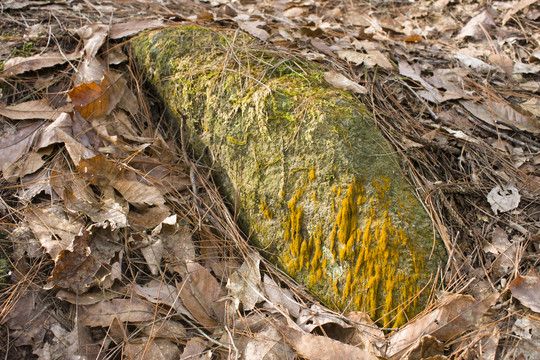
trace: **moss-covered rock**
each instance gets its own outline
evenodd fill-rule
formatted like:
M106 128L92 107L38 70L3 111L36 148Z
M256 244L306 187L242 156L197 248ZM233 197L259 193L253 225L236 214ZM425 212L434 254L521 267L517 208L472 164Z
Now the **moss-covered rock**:
M197 154L208 146L215 160L216 178L223 192L238 210L242 228L271 260L318 296L328 305L341 310L364 310L385 323L398 325L417 311L428 295L426 291L416 296L434 274L445 253L434 233L431 221L398 168L398 158L361 103L349 93L331 87L324 79L324 70L316 65L281 56L260 45L253 39L240 33L216 31L194 27L180 27L149 33L132 41L133 55L173 115L178 119L184 116L189 132L189 142Z

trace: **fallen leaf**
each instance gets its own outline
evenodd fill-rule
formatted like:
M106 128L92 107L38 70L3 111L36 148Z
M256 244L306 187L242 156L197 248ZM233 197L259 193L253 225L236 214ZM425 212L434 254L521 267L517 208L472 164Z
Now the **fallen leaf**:
M280 330L284 338L300 356L312 360L354 359L363 360L375 360L379 359L375 355L347 344L342 343L324 336L319 336L310 334L306 334L286 326L282 326Z
M49 207L44 209L31 205L29 205L25 214L25 219L34 234L51 258L56 260L60 252L71 246L76 236L80 234L84 225L82 222L69 218L60 207Z
M18 75L28 71L34 71L53 66L65 63L66 62L80 58L82 55L82 50L74 53L65 55L66 54L54 53L37 54L29 57L17 57L9 59L4 65L4 72L8 75Z
M84 51L87 58L93 58L104 43L109 31L109 25L99 24L90 24L92 25L87 25L75 31L75 34L79 36L83 40L84 46Z
M209 330L213 330L216 326L225 320L225 303L220 299L226 296L220 285L210 272L199 264L195 262L188 262L186 265L186 273L182 282L176 285L184 305L199 323Z
M522 277L523 276L517 275L516 278L509 284L509 288L511 291L513 296L521 302L525 306L529 308L535 312L540 313L540 300L539 296L540 292L540 277L537 272L532 268L527 275Z
M141 248L142 255L143 255L152 275L157 276L159 273L159 271L164 252L164 248L162 240L158 239L148 246Z
M22 183L22 178L27 175L34 173L41 168L46 162L43 158L51 154L52 148L42 149L37 152L33 151L26 153L13 163L6 163L2 169L2 174L6 181L10 183L14 183L21 179Z
M262 300L260 286L260 273L259 266L260 260L256 254L251 253L247 256L245 261L240 268L231 275L226 286L229 291L229 296L233 297L235 306L238 310L240 304L244 305L242 310L247 311L252 310L258 302Z
M87 230L81 235L75 237L72 244L69 248L61 250L55 260L55 265L47 284L45 288L50 289L54 287L69 289L73 291L86 292L87 288L100 268L109 264L115 253L121 250L120 240L117 232L112 231L108 228L94 227Z
M72 89L68 94L74 105L75 110L79 111L82 116L86 119L95 118L107 115L113 110L121 99L126 88L126 81L121 74L110 71L104 75L100 83L94 82L77 86Z
M321 327L326 324L331 323L336 324L342 328L348 328L352 327L343 320L330 311L320 306L315 304L309 308L303 308L297 320L297 324L305 331L312 332L316 327Z
M212 357L212 351L207 351L208 347L202 339L194 337L189 340L184 348L183 352L180 358L182 360L210 360Z
M371 50L366 54L357 51L349 50L338 50L338 56L343 59L353 63L359 65L363 63L366 67L371 68L378 66L383 68L387 70L393 70L394 68L387 58L381 52L377 50Z
M266 274L264 274L263 282L264 290L270 301L271 306L279 306L287 310L288 314L296 319L300 313L300 306L295 299L293 293L289 290L284 289L280 288L276 282L272 278Z
M439 341L445 342L462 332L466 331L475 325L482 317L487 310L498 299L499 293L486 296L483 300L477 301L472 296L460 295L455 295L440 299L440 304L431 311L413 321L409 324L389 337L389 343L386 352L386 357L393 359L397 359L412 346L423 336L430 335Z
M239 22L238 23L240 28L245 31L249 34L255 37L264 42L266 42L270 36L268 32L264 30L259 28L259 26L267 25L266 24L266 23L262 21L241 21Z
M16 105L6 106L0 103L0 115L13 120L43 119L47 120L55 118L61 113L61 111L53 109L49 104L48 100L42 99L40 100L36 100L24 102Z
M143 338L134 339L125 344L123 354L127 360L177 360L180 356L180 350L177 345L176 345L170 341L161 339L156 339L143 337Z
M47 309L49 305L45 300L45 295L43 291L30 287L26 287L17 297L15 302L9 306L9 302L2 303L8 306L2 308L10 311L5 311L5 317L1 323L10 330L10 335L15 346L30 345L33 347L42 343L50 322L51 315Z
M326 72L324 77L327 82L331 85L339 89L346 90L361 94L366 94L367 90L366 88L353 81L352 81L343 75L338 73L334 71Z
M271 324L266 324L263 329L250 336L242 351L243 359L248 360L263 360L286 359L295 359L295 353L285 341L279 331Z
M491 206L493 212L497 215L499 211L502 212L506 212L517 208L519 205L521 197L517 188L513 185L503 186L496 185L487 195L487 199Z
M538 360L538 345L540 342L540 322L537 317L531 314L527 316L522 316L517 319L512 327L512 331L519 341L512 346L515 350L514 357L517 360Z
M98 326L105 327L110 326L115 319L121 322L137 322L150 321L155 318L154 309L148 302L134 298L129 299L118 299L106 300L93 305L81 306L79 310L80 320L84 325L92 327Z
M171 340L178 342L181 340L186 338L187 334L185 327L180 322L169 319L165 320L157 320L153 322L149 325L140 325L139 327L144 335L150 338L163 338Z
M120 23L115 23L111 25L109 35L110 39L118 39L129 36L134 35L142 31L150 29L155 29L164 27L166 24L163 20L157 19L138 19Z
M483 73L487 73L491 71L496 70L496 67L488 64L480 59L467 55L460 52L456 52L456 57L459 62L464 66Z
M502 20L502 25L505 25L515 14L529 6L537 2L539 0L521 0L521 1L513 6L512 5L504 16Z
M0 133L0 170L5 166L5 164L14 162L22 155L30 150L31 145L38 130L44 123L43 121L22 121L13 126L5 126Z
M136 205L160 205L165 203L165 200L157 187L145 185L136 180L127 179L125 175L131 175L135 178L134 174L127 171L123 171L104 156L99 155L89 159L81 159L77 168L79 174L92 184L104 188L108 186L112 186L130 203Z
M416 360L431 359L435 359L439 356L444 356L444 344L432 336L426 335L418 339L404 355L400 357L400 359L407 360Z
M107 300L113 299L121 296L120 292L106 292L80 293L72 292L64 289L60 289L56 294L56 297L59 299L75 305L91 305L96 304L102 301Z
M427 91L425 94L421 94L426 100L437 103L443 99L442 96L438 90L421 77L419 73L409 64L404 60L399 60L399 72L400 74L420 83Z
M477 15L470 19L457 36L458 39L472 38L476 40L488 40L485 36L493 36L497 28L497 27L489 10L485 9Z
M112 187L106 187L98 202L95 198L87 199L76 196L69 188L64 188L64 196L65 206L67 210L75 214L83 214L87 216L96 224L103 225L110 225L112 230L119 228L125 228L127 225L127 217L129 209L129 205L127 201L116 194Z

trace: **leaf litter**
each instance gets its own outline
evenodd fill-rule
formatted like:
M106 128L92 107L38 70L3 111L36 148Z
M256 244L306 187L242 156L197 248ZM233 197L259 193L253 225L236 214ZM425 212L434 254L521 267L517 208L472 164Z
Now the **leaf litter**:
M71 9L63 2L6 3L4 9L10 17L35 12L24 20L39 26L36 14L51 9L64 16L48 23L47 33L22 28L39 48L21 57L14 52L21 39L8 36L0 54L10 54L0 76L12 87L0 91L0 145L2 230L9 234L1 249L11 258L11 279L2 294L1 328L13 342L1 342L6 356L50 358L53 354L64 358L197 359L356 358L416 359L429 358L535 358L538 353L538 274L539 228L538 123L538 37L530 26L540 18L537 1L493 2L482 7L472 1L454 2L442 0L433 4L352 4L312 1L263 3L174 1L165 6L129 1L111 5L76 1ZM194 161L185 162L187 152L171 141L174 131L166 126L142 92L121 41L144 30L161 28L185 19L209 26L227 23L292 56L319 61L329 69L324 78L333 87L372 97L366 104L407 163L406 168L431 214L450 255L444 271L439 275L440 291L423 313L399 329L380 328L377 321L362 313L338 314L318 303L249 248L208 176L208 169ZM92 23L80 26L81 13L92 14ZM24 81L39 77L34 88Z

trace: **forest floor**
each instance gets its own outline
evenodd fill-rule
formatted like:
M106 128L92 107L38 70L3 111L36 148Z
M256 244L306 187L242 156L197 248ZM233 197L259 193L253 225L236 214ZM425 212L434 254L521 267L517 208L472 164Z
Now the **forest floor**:
M538 0L492 1L327 1L313 0L249 1L51 0L19 1L5 0L0 5L0 266L0 358L11 359L410 359L538 359L540 355L540 7ZM448 261L433 278L436 291L426 310L400 328L381 328L380 321L360 312L337 313L316 302L307 292L269 264L248 245L211 180L209 169L191 158L168 123L159 100L145 89L144 80L129 55L129 39L143 31L188 24L247 32L285 57L315 61L328 69L327 81L333 86L356 93L403 160L401 164L433 219L448 254Z

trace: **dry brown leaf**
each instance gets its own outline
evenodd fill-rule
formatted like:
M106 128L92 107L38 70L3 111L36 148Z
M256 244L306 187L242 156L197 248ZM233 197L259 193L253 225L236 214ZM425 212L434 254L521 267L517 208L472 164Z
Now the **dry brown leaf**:
M494 35L497 29L497 27L489 10L485 9L477 15L470 19L457 36L458 39L472 38L476 40L486 40L486 36Z
M64 198L66 209L71 212L77 214L83 214L89 217L94 223L102 225L110 225L113 230L117 228L123 228L127 226L127 216L129 209L129 205L127 201L117 195L112 187L107 187L103 190L103 194L98 201L93 198L89 201L83 198L76 196L68 187L64 191Z
M158 303L167 305L181 313L191 316L191 315L183 306L178 291L176 287L172 285L163 284L155 280L153 280L144 286L140 286L134 283L132 287L134 292L138 295L143 297L150 302L156 304Z
M120 23L115 23L111 25L109 35L110 39L118 39L129 36L134 35L140 32L145 30L161 28L167 25L163 20L157 19L138 19L134 20Z
M138 327L141 329L142 334L150 338L162 338L172 340L176 342L182 339L186 339L187 333L185 328L180 322L169 319L165 320L157 320L153 322L149 325L142 325Z
M240 268L231 275L227 284L226 287L230 296L234 299L234 306L238 309L240 304L244 305L242 310L247 311L252 310L259 301L263 300L260 289L261 281L259 266L260 260L257 254L251 253L245 258L245 261Z
M168 262L174 267L178 266L179 267L177 271L181 274L185 273L185 268L183 264L195 260L196 256L195 249L192 239L192 230L187 226L180 226L178 223L178 219L177 215L173 215L161 221L163 222L155 227L152 232L152 236L161 239L166 250L165 255L164 255Z
M104 75L100 83L94 82L77 86L72 89L68 94L74 105L75 110L79 111L82 116L86 119L95 118L107 115L113 110L121 99L126 88L126 81L121 74L110 71Z
M41 119L49 120L58 117L61 111L53 109L49 104L49 102L45 99L41 99L39 100L28 101L16 105L6 106L0 103L0 115L1 115L12 120L18 120Z
M0 129L0 170L4 167L6 163L11 163L16 161L22 155L30 150L30 147L38 130L44 123L43 121L23 121L13 126L7 126L7 124Z
M253 36L264 42L266 42L270 36L270 34L266 31L258 27L266 25L266 22L262 21L241 21L239 22L238 23L240 28L248 33Z
M53 144L61 143L63 142L56 134L56 129L61 129L62 131L70 136L73 136L73 130L72 132L73 122L71 116L67 113L63 112L53 122L42 128L41 128L36 136L36 140L34 143L34 149L38 150L49 146Z
M104 43L107 36L109 32L109 25L99 24L94 24L90 25L87 25L75 31L75 34L79 36L83 41L85 54L87 59L93 58Z
M83 84L89 84L94 82L99 83L104 77L107 71L107 69L100 59L96 58L91 58L84 61L79 65L78 70L75 74L73 78L73 83L75 87L79 86Z
M162 240L158 238L158 239L154 241L148 246L141 248L142 254L153 276L158 276L162 259L165 251L164 246Z
M6 163L2 169L2 174L6 181L10 183L14 183L21 179L22 183L22 178L27 175L34 173L42 167L46 162L43 158L51 154L53 148L48 148L46 149L42 149L36 152L32 151L25 154L17 160L11 164Z
M130 203L134 205L160 205L166 203L160 191L156 187L145 185L136 180L134 174L130 172L123 171L110 161L103 156L96 156L89 159L81 159L77 168L80 175L92 184L104 188L108 186L112 186ZM125 178L129 175L135 180Z
M509 8L507 12L504 16L502 21L502 25L505 25L515 14L529 6L537 2L539 0L521 0L520 2L515 5Z
M26 221L34 234L49 255L56 260L60 252L71 246L75 238L81 231L84 225L82 222L73 219L69 219L60 207L51 207L44 209L39 208L33 205L29 205L25 214Z
M81 306L79 311L80 320L84 325L93 327L97 326L106 327L111 325L115 319L121 322L140 322L153 320L155 316L153 307L146 301L135 298L128 299L118 299L106 300L93 305Z
M383 68L387 70L393 70L394 68L387 58L381 52L377 50L371 50L366 54L352 50L338 50L338 56L343 59L353 63L359 65L363 63L366 67L371 68L378 66Z
M101 302L101 301L113 299L121 296L120 292L104 292L86 293L82 294L74 292L69 291L64 289L60 289L56 294L56 297L61 300L77 305L92 305Z
M208 270L197 263L189 261L186 265L186 273L182 282L176 285L183 303L196 320L209 330L213 330L215 326L223 322L225 318L225 303L221 301L225 294L218 282Z
M280 330L286 340L300 356L310 360L325 360L346 359L369 360L378 360L376 356L366 351L357 348L323 336L318 336L310 334L306 334L286 326L282 326Z
M191 338L187 343L180 358L182 360L210 360L212 357L212 351L207 351L208 347L204 341L199 338Z
M351 91L360 94L365 94L368 92L366 88L351 80L346 77L345 76L334 71L329 72L325 73L324 77L327 82L331 85L339 89Z
M137 211L130 211L128 215L128 221L130 228L134 231L140 231L153 228L157 226L165 219L170 215L171 211L170 207L164 204L159 205L151 207L141 210Z
M342 328L350 328L352 327L334 313L327 309L318 305L314 304L309 308L303 308L299 316L298 315L297 323L302 329L306 331L311 332L317 327L321 327L326 324L330 323L335 324Z
M17 299L16 303L5 312L5 317L2 322L10 331L10 335L14 340L13 344L17 346L28 345L35 346L42 343L44 337L49 326L51 315L47 309L49 305L45 300L45 294L39 289L29 287L24 289Z
M425 92L418 92L418 94L427 100L433 102L438 103L443 100L442 96L438 90L427 82L420 74L417 70L413 69L413 67L404 60L399 60L399 72L400 74L420 83L426 90Z
M284 309L286 309L289 315L295 318L299 317L300 311L300 306L295 299L293 293L289 290L280 288L276 282L272 278L266 274L264 274L263 282L264 290L270 302L271 306L279 306Z
M491 189L487 196L487 199L491 207L493 212L497 215L500 210L501 213L516 209L519 205L521 198L519 191L514 185L510 185L501 187L500 185L496 185L495 187Z
M16 57L8 60L4 65L4 73L11 75L17 75L29 71L34 71L64 63L82 57L82 50L74 53L65 55L58 53L52 53L38 54L28 57Z
M509 288L511 291L513 296L521 302L525 306L529 308L535 312L540 313L540 277L538 273L532 268L527 275L522 277L523 276L517 275L516 278L509 284Z
M243 359L246 360L266 360L289 359L295 359L295 352L287 345L279 331L271 324L266 324L260 331L249 337L242 351Z
M94 276L102 266L108 265L113 257L122 247L117 233L107 228L95 227L91 229L87 230L80 236L76 236L71 246L67 249L61 250L55 260L55 266L45 288L59 287L81 292L87 291L87 287L93 280ZM110 266L105 270L109 272Z
M469 329L477 323L492 304L494 304L500 295L495 293L486 297L482 300L476 301L473 297L464 295L454 295L442 300L440 304L433 310L417 319L397 332L391 335L389 339L389 345L386 352L386 356L393 359L397 359L412 346L417 340L426 335L431 335L438 340L444 342Z
M157 339L142 337L128 342L124 347L123 355L124 354L126 360L177 360L180 356L180 350L177 345L176 345L170 341L161 339Z

